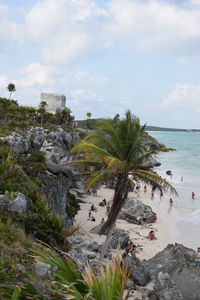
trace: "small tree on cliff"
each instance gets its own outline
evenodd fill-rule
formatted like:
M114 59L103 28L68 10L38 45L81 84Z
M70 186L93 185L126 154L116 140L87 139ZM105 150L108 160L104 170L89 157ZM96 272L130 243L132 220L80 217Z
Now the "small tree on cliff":
M8 91L10 92L9 99L10 100L12 93L16 91L16 89L15 84L11 83L9 83L7 87Z
M87 187L90 188L100 182L111 179L115 179L116 181L114 196L112 205L107 219L101 228L100 234L107 234L112 228L116 221L120 211L127 198L131 183L130 176L131 174L133 179L137 180L139 179L159 189L169 189L176 193L175 189L164 179L163 179L148 167L146 163L153 154L157 154L159 152L166 152L174 149L161 147L148 152L144 145L144 139L148 138L145 130L145 126L141 126L138 118L132 115L130 111L128 111L125 118L116 122L110 119L102 120L97 123L97 129L87 135L85 139L81 141L72 148L72 153L81 152L85 160L74 161L71 163L79 165L93 166L94 171L86 173L87 177Z
M92 114L93 113L87 112L86 116L87 114L87 118L89 118L90 119L92 115Z

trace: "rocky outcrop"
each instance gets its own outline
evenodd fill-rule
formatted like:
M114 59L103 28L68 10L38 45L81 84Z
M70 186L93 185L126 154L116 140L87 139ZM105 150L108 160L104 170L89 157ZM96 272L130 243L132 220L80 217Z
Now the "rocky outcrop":
M158 280L157 280L153 291L149 293L149 300L183 300L183 297L179 289L178 289L168 273L166 273L160 272L158 275Z
M146 212L146 223L152 223L153 221L152 217L157 214L155 214L152 210L151 207L146 205L140 201L137 201L132 198L128 198L119 215L119 218L125 220L130 223L139 224L140 224L140 218L142 218L145 210Z
M173 283L180 292L184 300L200 300L200 268L195 268L195 254L194 250L187 248L180 244L169 244L165 249L157 254L152 258L144 262L144 266L147 272L148 271L151 278L157 282L160 272L164 273L168 273ZM151 300L156 299L171 299L169 298L150 298ZM173 299L180 299L178 298L170 298ZM157 286L155 290L159 289Z
M130 234L126 231L122 229L116 228L113 230L113 234L110 241L110 247L113 249L115 249L119 247L122 249L126 248L128 245L130 239L129 235Z
M10 203L10 210L13 211L17 211L21 213L25 213L26 212L27 204L27 200L25 196L21 193L19 193L16 198L12 201Z
M39 127L31 127L29 131L26 132L26 135L22 135L14 132L9 136L5 137L1 137L1 139L6 140L8 144L12 147L14 151L25 156L35 150L43 151L46 155L47 162L46 165L46 169L45 180L43 180L43 190L45 193L48 201L54 209L63 219L66 226L72 226L72 221L66 211L66 207L70 206L68 199L68 192L71 187L82 187L82 183L72 181L68 182L67 178L77 173L67 162L71 161L74 157L68 152L71 146L80 139L78 133L74 131L70 132L65 132L62 128L58 128L58 131L54 132L49 132L49 130ZM19 212L24 212L25 208L22 204L22 200L13 200L11 209L21 211Z
M133 272L131 274L130 279L136 284L140 286L144 286L148 283L150 279L149 274L145 269L142 262L140 260L133 252L131 255L132 256L126 256L124 260L124 264L128 266L128 268L133 270Z
M16 211L22 213L26 213L27 204L28 202L24 194L21 193L20 192L14 200L9 199L6 195L0 195L0 208L1 208L12 211Z

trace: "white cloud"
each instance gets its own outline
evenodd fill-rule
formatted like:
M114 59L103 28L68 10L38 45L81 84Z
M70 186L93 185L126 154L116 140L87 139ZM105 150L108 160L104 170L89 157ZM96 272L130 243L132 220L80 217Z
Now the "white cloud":
M191 3L191 9L181 7L168 2L155 0L144 1L136 0L110 0L109 9L115 21L112 23L111 28L113 32L117 37L126 38L140 51L145 51L159 49L164 47L168 49L181 46L191 40L200 38L200 11Z
M61 66L67 66L78 62L116 44L130 45L139 51L153 51L161 49L173 50L176 49L178 54L182 54L192 55L197 53L199 47L197 47L200 40L200 19L199 0L191 0L185 1L186 5L178 5L178 2L172 2L157 0L110 0L105 9L101 8L92 0L37 0L33 6L27 11L21 12L24 16L24 24L20 24L15 21L11 21L9 17L13 13L9 7L0 5L0 17L1 21L0 34L1 50L10 49L28 41L34 44L38 49L41 56L39 60L46 64Z
M26 17L27 35L28 33L30 39L34 41L41 48L43 60L48 63L63 64L68 65L77 62L93 49L99 47L102 36L101 23L107 14L106 11L98 7L93 1L85 0L72 0L68 1L64 0L44 0L42 1L38 1L34 7L30 11ZM98 30L100 30L99 34L97 35Z
M43 62L56 65L71 65L104 49L111 47L116 43L124 42L129 45L140 51L149 51L161 49L176 49L191 53L196 51L194 44L200 40L200 11L198 6L199 0L193 0L187 1L188 5L179 6L175 3L157 0L149 0L145 1L137 0L109 0L107 7L103 9L97 6L94 1L88 0L44 0L42 1L37 1L26 16L25 26L28 38L38 46L41 52Z
M166 99L162 103L164 107L172 107L181 109L182 108L187 108L192 110L196 110L200 112L200 85L184 84L177 84L172 90Z
M54 83L54 79L52 77L55 73L55 69L52 67L43 65L38 62L36 62L28 65L22 69L21 68L22 76L20 79L16 79L16 83L22 87L28 87L39 86L43 86L47 85L50 86Z
M97 94L93 91L92 90L80 89L75 89L77 90L72 90L70 93L72 97L73 101L72 99L73 104L83 106L87 103L89 103L93 105L97 105L96 104L103 101L103 98Z
M7 53L20 46L25 36L25 30L23 26L17 22L11 19L10 17L14 18L18 16L20 14L21 16L22 12L18 9L13 9L6 5L1 5L0 3L0 52L3 52Z
M82 70L80 70L74 74L74 79L78 84L83 85L88 85L97 86L107 84L109 82L109 78L105 77L99 77L95 75L92 73Z

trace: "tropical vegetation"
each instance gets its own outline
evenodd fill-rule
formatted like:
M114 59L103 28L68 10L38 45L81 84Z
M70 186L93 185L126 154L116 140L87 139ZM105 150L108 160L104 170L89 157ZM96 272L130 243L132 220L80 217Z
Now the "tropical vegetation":
M116 256L112 264L108 264L99 270L98 274L94 274L91 268L87 268L85 273L81 273L78 266L72 258L66 254L62 257L54 250L48 247L45 247L41 245L37 245L37 249L39 246L43 250L32 250L35 259L50 265L52 267L51 272L53 279L50 283L50 290L48 296L46 292L42 292L35 288L32 284L25 282L21 282L20 285L0 285L0 290L3 294L5 298L3 299L11 299L15 300L20 299L67 299L82 300L86 299L91 300L127 300L130 292L125 292L126 283L130 275L133 270L129 268L125 264L121 262L120 257Z
M107 219L101 228L100 234L107 234L112 228L115 223L119 213L128 196L129 191L134 182L140 180L151 185L156 189L164 190L165 191L169 189L176 194L176 191L172 185L153 171L149 162L153 155L162 152L172 151L173 149L163 147L159 147L149 150L145 145L145 141L150 139L145 129L145 126L140 126L140 120L129 111L127 111L124 119L103 119L97 122L95 130L89 132L87 136L73 147L71 151L73 153L81 153L81 159L70 162L83 167L83 175L87 176L86 184L88 189L107 180L116 180L113 202Z

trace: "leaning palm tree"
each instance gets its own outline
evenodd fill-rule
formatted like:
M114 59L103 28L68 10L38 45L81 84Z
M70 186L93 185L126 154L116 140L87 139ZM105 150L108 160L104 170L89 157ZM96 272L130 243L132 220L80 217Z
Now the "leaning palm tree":
M138 118L132 115L130 111L127 111L125 118L116 122L110 119L100 120L97 124L97 128L86 136L86 138L75 145L71 151L72 153L81 152L83 159L70 162L73 164L88 166L93 166L93 171L82 173L87 176L87 187L89 188L107 180L115 179L116 181L113 202L107 219L101 228L99 234L107 234L111 230L115 223L119 213L128 196L128 193L130 189L130 184L134 182L130 177L135 180L140 180L151 185L160 190L170 190L176 194L176 191L173 186L151 169L149 165L149 159L155 154L159 152L165 152L173 150L172 148L158 147L153 150L147 151L144 141L149 138L145 130L145 126L141 126Z

